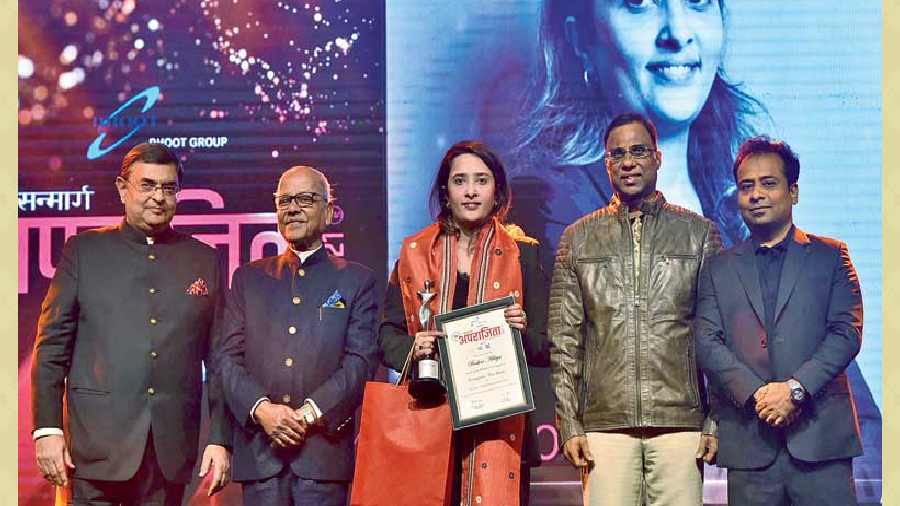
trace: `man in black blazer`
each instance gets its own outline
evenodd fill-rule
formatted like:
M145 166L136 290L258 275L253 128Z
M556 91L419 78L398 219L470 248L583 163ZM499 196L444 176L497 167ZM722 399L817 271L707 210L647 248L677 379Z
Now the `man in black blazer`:
M161 145L141 144L126 153L116 185L126 214L121 224L78 234L66 243L42 307L33 355L31 394L37 462L45 478L59 486L72 485L73 504L179 504L196 459L202 396L202 362L207 355L220 280L215 250L170 228L182 172L176 155ZM209 374L210 432L201 467L202 477L212 471L210 495L228 483L230 426L226 421L218 377Z
M322 233L334 214L330 186L323 174L309 167L299 166L287 170L281 177L275 195L279 231L290 245L282 255L258 260L236 270L223 317L221 345L215 352L222 374L226 401L237 422L234 437L234 479L243 485L244 504L332 506L344 506L353 472L353 414L362 401L364 384L373 375L378 362L375 329L377 310L374 275L367 267L330 255L323 246Z
M734 167L739 208L751 232L751 239L712 259L701 273L695 334L698 361L710 381L712 410L719 423L718 465L728 468L729 505L857 505L850 459L862 454L859 427L845 369L860 350L863 312L860 286L845 243L808 234L792 225L792 206L798 202L799 160L787 144L758 136L741 145Z

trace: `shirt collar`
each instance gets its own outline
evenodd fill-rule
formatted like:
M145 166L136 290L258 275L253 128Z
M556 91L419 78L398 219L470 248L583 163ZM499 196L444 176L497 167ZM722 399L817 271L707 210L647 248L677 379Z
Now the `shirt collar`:
M127 240L144 245L165 243L173 241L177 237L177 233L170 226L164 229L152 237L152 243L150 237L144 232L136 228L130 224L123 218L119 228L122 234Z
M752 240L754 248L754 253L758 255L772 253L783 253L787 250L789 243L793 240L795 227L792 225L785 237L778 243L770 247L763 246L761 242L756 239Z
M301 265L307 262L308 257L309 258L324 247L320 244L320 246L316 248L311 250L301 251L289 247L290 251L292 252L299 258Z

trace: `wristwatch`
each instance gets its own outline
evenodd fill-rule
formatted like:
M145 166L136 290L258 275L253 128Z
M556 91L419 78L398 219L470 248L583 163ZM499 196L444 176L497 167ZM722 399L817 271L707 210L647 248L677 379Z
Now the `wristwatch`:
M804 387L800 383L800 382L793 378L786 381L790 389L792 399L795 404L799 404L803 402L807 399L807 393Z
M317 421L317 417L314 409L312 405L308 402L304 402L304 404L299 408L296 411L307 424L312 425Z

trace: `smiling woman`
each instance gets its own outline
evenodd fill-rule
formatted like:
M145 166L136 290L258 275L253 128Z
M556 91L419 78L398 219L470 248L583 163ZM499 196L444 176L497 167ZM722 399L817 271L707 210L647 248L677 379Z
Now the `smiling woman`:
M544 180L553 178L544 167L562 168L571 186L579 191L554 190L561 203L549 203L548 229L555 223L568 223L608 202L612 191L598 166L604 157L603 131L614 116L629 111L649 116L659 129L659 147L666 160L660 173L660 187L673 202L696 211L715 221L728 244L744 239L748 233L736 209L734 182L730 169L736 147L754 132L749 118L765 111L761 104L726 79L723 61L726 34L725 0L577 0L565 2L545 1L541 15L540 46L542 59L522 124L518 152ZM554 241L562 230L547 230L544 236Z
M494 176L482 160L475 155L466 153L458 156L451 163L449 182L445 185L447 196L447 203L456 224L477 226L487 218L496 208Z
M490 218L495 218L501 223L505 221L511 202L511 192L504 167L498 156L483 143L476 141L461 141L452 146L446 153L441 162L430 192L430 206L445 233L457 233L461 230L464 235L471 237L474 232Z
M619 99L619 107L649 116L653 122L674 125L695 119L705 103L720 64L723 44L723 21L718 2L713 0L653 2L649 0L620 2L599 1L594 5L594 16L597 29L598 44L591 46L574 45L574 49L588 68L595 61L594 69L606 69L608 72L594 72L593 78L599 79L600 86Z
M424 314L438 314L511 295L517 302L505 310L508 325L521 330L524 349L529 365L549 366L549 346L546 336L546 278L539 265L537 241L524 235L521 229L504 223L512 198L505 168L497 155L480 141L461 141L450 147L443 157L432 185L430 200L435 222L405 240L388 285L379 335L385 365L399 371L408 362L435 358L436 339L442 338L426 315L424 323L416 316L426 307ZM456 459L452 471L451 504L460 504L460 497L480 497L482 503L516 505L527 502L530 468L540 464L535 419L529 415L517 415L453 433ZM466 477L475 474L476 461L484 468L490 466L493 474L481 474L476 483ZM511 444L503 440L497 434L511 434ZM429 490L430 495L439 497L443 490ZM415 484L427 489L430 484Z

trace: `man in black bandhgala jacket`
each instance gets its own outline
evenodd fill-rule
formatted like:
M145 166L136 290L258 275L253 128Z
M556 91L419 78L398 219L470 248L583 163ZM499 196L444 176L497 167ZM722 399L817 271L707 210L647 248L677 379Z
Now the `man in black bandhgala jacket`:
M182 171L176 155L160 144L140 144L126 154L116 184L126 215L121 224L80 233L66 243L41 311L32 364L32 411L37 460L45 479L59 486L71 485L73 504L179 504L195 463L201 415L202 365L211 347L212 326L221 283L215 250L171 228ZM218 376L209 370L210 429L200 474L213 473L209 494L228 483L230 435Z

